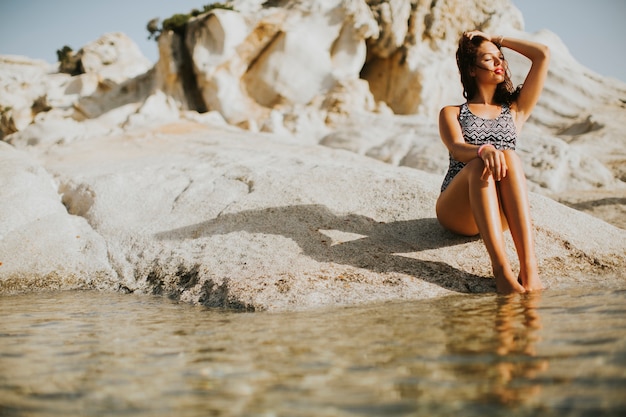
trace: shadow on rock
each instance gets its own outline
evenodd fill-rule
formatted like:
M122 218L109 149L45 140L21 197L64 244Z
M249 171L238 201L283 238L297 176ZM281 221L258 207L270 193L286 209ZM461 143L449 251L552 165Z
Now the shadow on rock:
M185 240L244 231L253 234L271 234L283 236L296 242L305 254L317 261L348 265L378 273L398 273L410 275L453 291L478 293L494 291L495 285L492 280L457 269L443 262L417 259L401 255L463 244L476 239L456 236L443 229L435 218L426 218L384 223L358 214L336 215L323 205L292 205L218 215L215 219L159 233L155 237L162 240Z

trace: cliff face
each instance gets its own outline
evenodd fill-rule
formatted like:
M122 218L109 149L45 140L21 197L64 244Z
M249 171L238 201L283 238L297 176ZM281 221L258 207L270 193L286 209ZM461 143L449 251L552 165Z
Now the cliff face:
M0 163L0 293L43 288L102 288L163 294L194 303L257 309L289 309L397 298L421 298L449 293L492 291L489 267L481 241L460 239L444 233L434 218L434 204L447 162L447 153L438 136L436 114L442 105L463 101L453 54L461 32L474 28L506 35L532 38L551 46L553 59L544 95L520 139L519 151L529 180L540 264L548 284L557 286L622 269L626 260L625 231L537 195L543 193L584 209L587 194L595 207L612 207L614 223L623 227L626 144L626 85L594 74L574 61L561 41L549 32L526 34L520 13L506 0L481 0L469 9L465 1L291 0L234 0L235 11L217 9L191 19L183 31L160 33L160 59L152 68L124 34L108 34L76 53L82 69L71 75L23 57L0 57ZM517 83L529 64L509 50L507 54Z
M506 0L484 1L469 9L464 1L431 2L419 1L353 1L325 0L314 4L298 1L268 2L235 2L236 8L245 8L245 12L219 10L191 21L183 35L186 47L194 62L193 72L205 100L223 113L228 121L235 124L254 117L258 123L272 109L291 110L295 107L311 105L318 97L327 95L339 86L366 80L375 101L384 104L398 114L420 114L432 117L442 105L459 96L454 53L459 34L468 28L479 27L487 31L500 32L522 29L521 14ZM220 98L225 90L236 99L230 104ZM182 57L182 53L165 53L162 57ZM161 38L162 45L173 45L167 36ZM373 110L364 103L357 109Z
M572 191L620 188L624 175L626 137L621 131L625 115L626 85L597 76L576 62L558 38L549 32L524 34L522 14L507 0L483 0L468 8L465 1L431 1L326 0L313 3L295 0L275 1L234 1L235 11L217 9L191 19L182 32L165 31L159 36L160 59L152 70L130 40L121 34L109 34L78 51L85 73L75 76L56 73L44 65L20 58L2 57L0 83L2 89L0 131L5 140L15 145L54 141L118 131L162 121L176 120L191 113L216 112L229 124L253 131L264 131L296 137L303 143L322 143L328 146L356 150L382 160L440 174L446 169L445 149L430 142L437 137L435 118L442 105L463 101L454 56L457 41L462 31L476 27L488 32L531 38L549 45L554 55L545 91L519 146L526 155L528 176L532 190L555 195ZM507 53L516 83L520 83L529 63L512 52ZM357 127L365 113L375 131L366 132ZM393 116L405 115L400 126ZM406 136L407 122L415 135ZM60 139L58 133L60 125L65 131ZM377 132L375 125L388 125ZM419 158L425 151L430 158Z

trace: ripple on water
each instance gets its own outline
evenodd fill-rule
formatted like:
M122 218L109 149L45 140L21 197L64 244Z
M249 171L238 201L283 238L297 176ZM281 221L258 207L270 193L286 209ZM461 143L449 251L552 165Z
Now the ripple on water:
M180 304L158 297L86 292L43 293L0 298L0 415L63 415L198 416L203 415L290 416L417 416L448 415L481 416L505 413L514 416L544 416L623 415L626 411L626 303L625 289L589 288L577 290L556 290L528 296L462 295L427 301L403 302L289 313L233 313Z

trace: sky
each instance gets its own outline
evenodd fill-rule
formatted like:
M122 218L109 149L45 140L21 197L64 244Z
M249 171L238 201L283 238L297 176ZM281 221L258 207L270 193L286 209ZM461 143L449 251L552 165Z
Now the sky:
M199 9L213 0L0 0L0 55L21 55L54 63L57 59L56 51L66 45L77 50L108 32L124 32L137 44L147 58L154 62L158 59L157 42L148 39L147 22L156 17L162 20L176 13L187 13L195 8ZM626 82L626 57L624 43L626 39L626 0L512 0L513 4L523 13L526 33L547 29L557 34L580 63L599 74L616 78Z

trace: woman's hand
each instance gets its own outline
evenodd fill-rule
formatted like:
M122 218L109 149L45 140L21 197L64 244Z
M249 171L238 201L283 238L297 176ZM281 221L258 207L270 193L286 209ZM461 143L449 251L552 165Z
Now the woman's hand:
M477 36L481 37L491 42L493 42L493 37L483 32L477 30L473 30L473 31L466 32L465 31L463 35L471 40L472 39Z
M495 181L501 181L507 174L508 169L504 153L492 146L486 146L480 152L479 156L483 161L484 167L481 178L484 182L491 174Z

